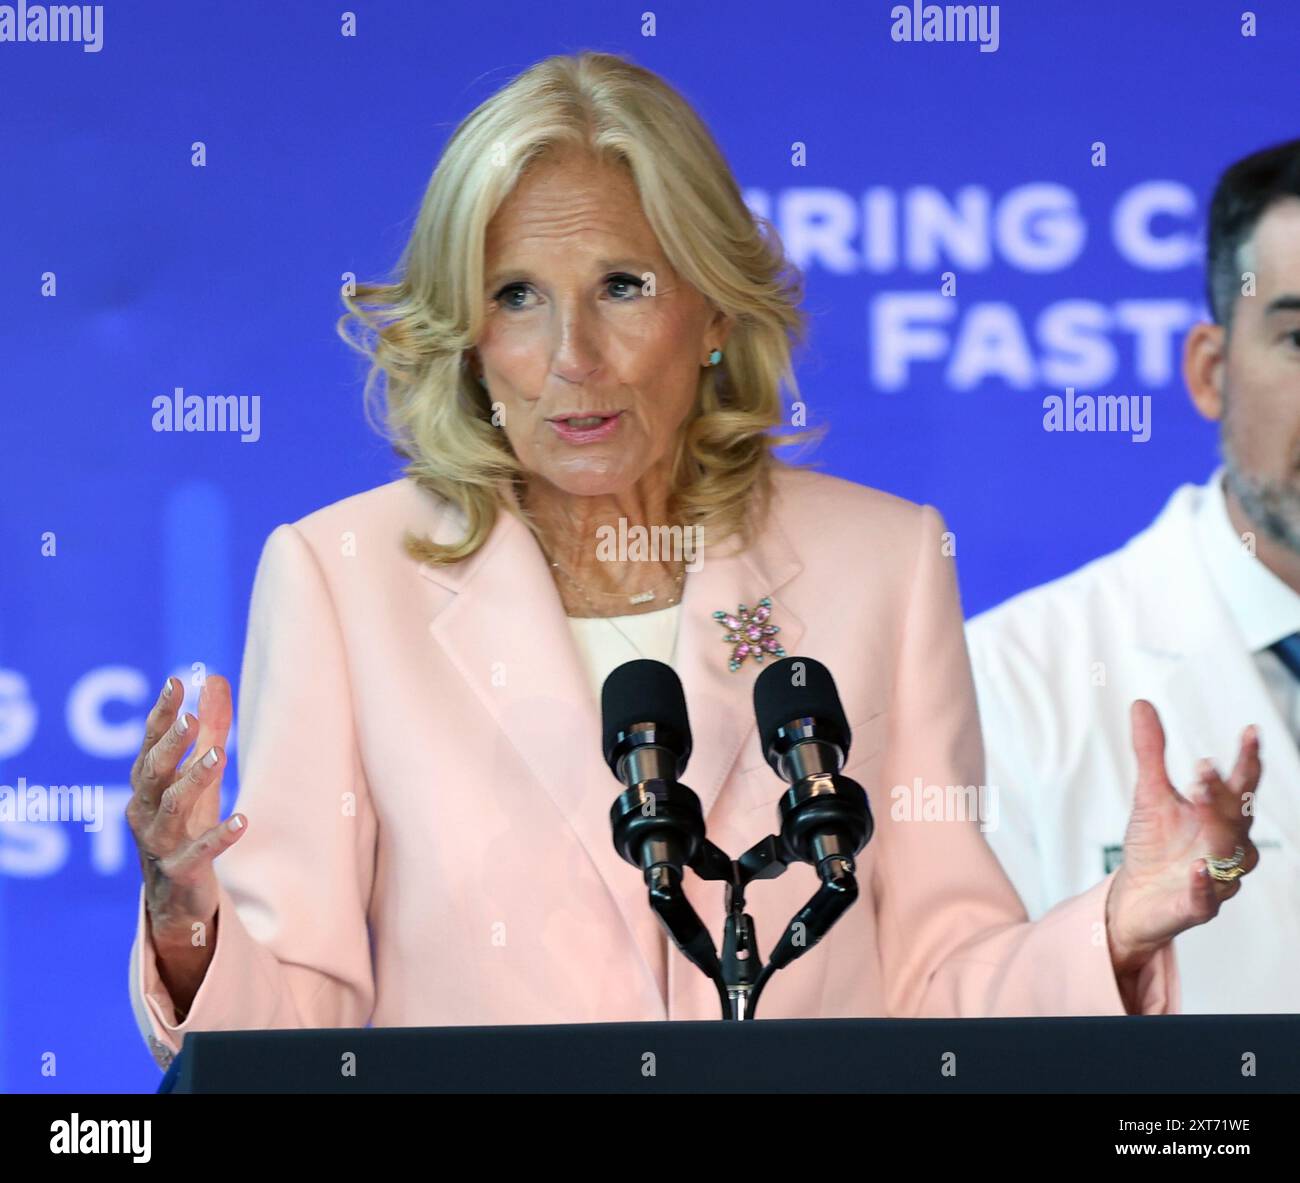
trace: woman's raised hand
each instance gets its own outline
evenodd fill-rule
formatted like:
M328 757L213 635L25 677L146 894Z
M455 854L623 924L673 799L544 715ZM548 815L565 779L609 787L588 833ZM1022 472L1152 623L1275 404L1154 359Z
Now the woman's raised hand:
M170 678L147 719L144 740L131 772L132 795L125 814L139 850L151 936L160 959L170 961L177 970L178 985L183 996L195 982L178 981L197 972L199 982L211 955L215 934L213 924L218 908L218 884L212 861L242 837L247 821L240 813L221 823L219 793L226 762L225 745L233 716L229 682L217 674L206 678L198 702L198 718L181 712L182 696L179 680ZM163 972L170 990L174 985Z
M1241 890L1241 877L1255 868L1260 858L1249 836L1261 767L1257 729L1246 728L1234 768L1225 782L1208 761L1201 761L1198 784L1184 797L1169 780L1164 761L1165 734L1154 706L1140 699L1131 708L1133 745L1139 766L1133 806L1124 843L1124 857L1107 899L1107 928L1116 975L1132 977L1157 950L1180 932L1213 919L1223 903Z

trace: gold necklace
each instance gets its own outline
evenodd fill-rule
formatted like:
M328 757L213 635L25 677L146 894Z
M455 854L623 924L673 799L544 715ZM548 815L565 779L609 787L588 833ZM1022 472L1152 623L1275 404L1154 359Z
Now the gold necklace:
M561 573L578 592L587 604L598 617L605 619L592 601L585 588L580 584L563 568L556 562L547 556L551 567ZM629 606L653 601L657 596L657 591L643 591L626 596ZM678 602L684 581L685 565L682 570L674 579L674 590L665 607L669 607ZM596 593L613 597L622 596L626 593Z
M594 618L603 620L625 640L640 657L645 658L645 653L641 648L611 617L601 615L584 588L565 570L556 562L550 559L542 550L552 568L560 572L579 593L593 612ZM685 576L685 565L674 581L676 589L665 608L670 607L678 601ZM656 592L644 592L628 597L630 603L647 602L655 598ZM609 595L621 595L624 593L601 593Z

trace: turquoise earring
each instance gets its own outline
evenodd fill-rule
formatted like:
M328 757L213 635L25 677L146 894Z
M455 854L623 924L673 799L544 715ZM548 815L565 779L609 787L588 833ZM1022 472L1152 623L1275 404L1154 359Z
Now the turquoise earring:
M718 349L711 350L709 357L709 365L714 366L718 365L722 359L723 355L722 351Z

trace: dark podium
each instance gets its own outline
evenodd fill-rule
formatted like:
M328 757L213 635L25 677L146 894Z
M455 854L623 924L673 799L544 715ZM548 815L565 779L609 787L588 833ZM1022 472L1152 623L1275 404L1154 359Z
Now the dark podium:
M181 1093L674 1093L747 1092L1002 1093L1184 1093L1249 1094L1300 1092L1300 1015L1184 1015L973 1020L879 1019L696 1021L586 1025L288 1030L192 1033L158 1091Z

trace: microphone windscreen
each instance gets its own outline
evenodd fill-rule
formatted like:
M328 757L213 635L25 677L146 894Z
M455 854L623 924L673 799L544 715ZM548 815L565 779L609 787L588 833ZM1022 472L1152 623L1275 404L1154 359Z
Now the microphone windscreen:
M813 658L788 656L765 668L755 681L753 691L755 712L760 741L765 759L770 751L778 730L798 718L810 717L842 729L846 751L851 739L849 728L833 678L825 666Z
M604 756L612 771L617 772L615 749L623 735L638 723L654 723L660 733L658 740L677 754L679 775L691 753L692 740L684 693L679 677L669 664L649 659L636 659L620 665L609 674L602 687L602 745Z

